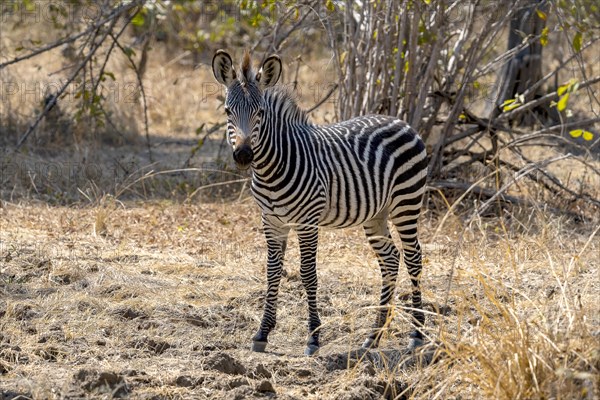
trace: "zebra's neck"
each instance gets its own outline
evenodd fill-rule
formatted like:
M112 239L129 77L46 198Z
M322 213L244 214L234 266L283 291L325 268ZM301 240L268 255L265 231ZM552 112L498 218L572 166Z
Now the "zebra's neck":
M298 125L301 124L309 125L308 117L305 111L300 108L296 102L293 93L284 87L280 86L275 86L266 90L263 95L266 114L264 118L277 118L283 120L285 123Z
M284 87L273 87L264 92L264 114L258 140L253 146L255 161L253 165L255 175L262 178L266 178L281 170L284 164L288 164L292 160L296 158L296 144L298 140L294 140L294 136L309 134L312 126L305 111L299 107L289 92Z

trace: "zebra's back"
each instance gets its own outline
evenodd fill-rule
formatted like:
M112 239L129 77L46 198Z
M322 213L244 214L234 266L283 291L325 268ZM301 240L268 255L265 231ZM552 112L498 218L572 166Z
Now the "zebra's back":
M388 209L402 203L416 202L420 206L426 175L426 153L424 144L418 134L406 123L393 117L378 115L369 115L331 125L316 127L316 134L319 138L320 148L319 167L321 183L326 200L319 225L334 228L347 227L362 224Z

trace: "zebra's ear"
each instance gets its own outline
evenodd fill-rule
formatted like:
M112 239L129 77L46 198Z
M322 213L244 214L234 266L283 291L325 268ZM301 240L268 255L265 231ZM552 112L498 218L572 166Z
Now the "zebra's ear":
M217 81L227 87L236 79L236 73L233 66L232 60L229 54L223 50L217 50L213 58L212 63L212 67L214 75Z
M271 86L275 85L279 79L281 75L282 67L280 58L276 55L270 55L264 62L261 68L256 76L256 80L259 82L260 86L264 89Z

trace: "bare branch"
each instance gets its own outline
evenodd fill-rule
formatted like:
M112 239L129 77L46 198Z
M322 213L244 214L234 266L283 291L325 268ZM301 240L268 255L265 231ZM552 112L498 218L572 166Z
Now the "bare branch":
M112 31L117 21L117 17L115 16L110 25L99 41L95 43L89 53L68 79L63 85L58 92L46 105L44 109L36 118L19 140L16 146L15 151L21 147L29 136L36 128L40 122L45 116L55 105L59 97L63 94L66 89L77 76L81 70L83 70L86 65L101 46L106 38Z
M307 114L309 114L313 111L319 107L328 100L333 93L337 90L338 86L336 82L331 88L325 96L317 103L306 111Z
M149 123L147 105L147 100L140 72L130 54L122 46L118 41L118 37L115 37L111 34L114 43L118 47L127 58L135 73L142 96L143 103L144 119L144 124L146 141L149 158L152 163L153 161L149 132Z
M556 92L552 92L542 97L524 104L513 110L500 114L495 120L500 121L514 119L514 117L532 109L536 107L550 102L559 98L558 94ZM600 76L595 77L580 83L579 85L579 89L582 89L592 85L600 81Z
M42 47L24 56L17 57L11 60L0 64L0 70L10 65L36 56L53 49L64 44L72 42L95 31L108 22L116 20L116 18L136 7L143 5L146 0L136 0L129 3L121 4L116 8L105 18L90 27L86 30L77 34L59 40Z

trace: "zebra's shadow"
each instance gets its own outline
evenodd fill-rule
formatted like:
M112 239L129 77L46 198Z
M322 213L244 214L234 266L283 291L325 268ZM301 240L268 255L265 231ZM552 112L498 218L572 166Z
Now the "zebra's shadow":
M379 370L397 371L406 369L416 366L424 367L438 360L440 356L440 344L429 342L415 350L389 348L385 349L378 348L372 349L359 348L345 352L323 355L318 357L324 364L328 371L351 369L363 365Z

